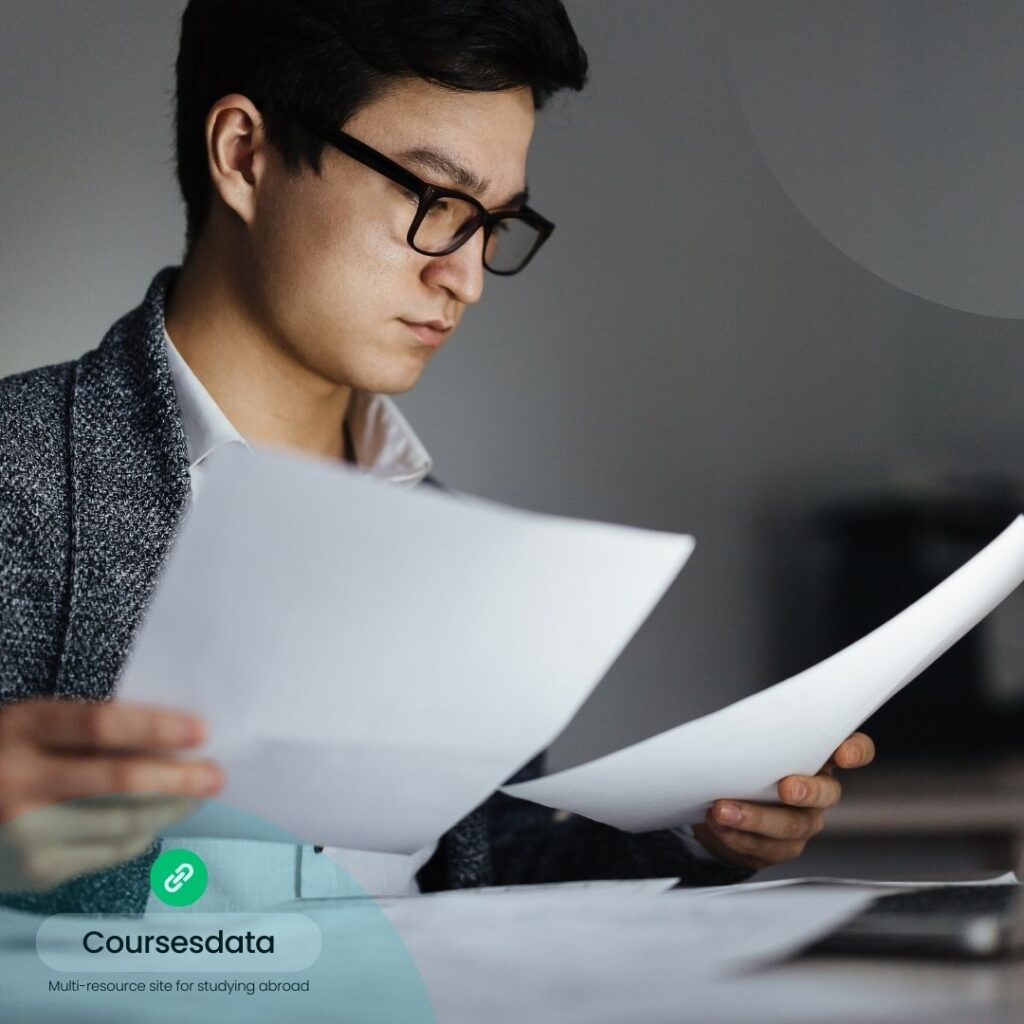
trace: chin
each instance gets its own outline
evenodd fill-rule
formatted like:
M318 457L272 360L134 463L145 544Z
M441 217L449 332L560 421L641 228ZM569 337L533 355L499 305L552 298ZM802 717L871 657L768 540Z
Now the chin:
M397 358L392 362L383 365L379 364L360 373L353 373L348 379L350 386L363 391L392 395L398 395L410 391L418 382L428 361L417 355L410 358Z

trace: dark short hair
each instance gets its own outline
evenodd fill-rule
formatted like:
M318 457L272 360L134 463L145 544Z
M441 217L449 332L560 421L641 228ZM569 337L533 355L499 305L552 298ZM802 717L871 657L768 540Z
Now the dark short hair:
M211 198L204 127L208 112L220 97L236 92L245 95L260 109L268 139L277 147L290 170L307 164L319 173L323 142L294 123L296 111L340 127L398 77L417 77L455 90L488 91L530 86L537 109L559 88L582 89L587 75L587 58L577 39L561 0L190 0L182 16L180 47L176 65L176 153L178 178L186 208L186 245L191 248L207 219Z

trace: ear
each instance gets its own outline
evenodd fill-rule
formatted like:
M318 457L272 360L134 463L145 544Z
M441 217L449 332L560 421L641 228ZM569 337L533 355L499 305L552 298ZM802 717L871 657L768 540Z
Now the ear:
M214 189L228 208L234 211L247 225L252 223L255 210L256 190L267 163L267 144L261 113L248 98L240 94L231 94L220 98L209 111L205 126L209 172Z

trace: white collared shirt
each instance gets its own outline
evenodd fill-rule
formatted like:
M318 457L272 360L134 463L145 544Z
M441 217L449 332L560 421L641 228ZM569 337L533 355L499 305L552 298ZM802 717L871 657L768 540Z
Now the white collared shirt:
M393 401L385 395L356 390L352 394L346 418L353 442L357 468L389 483L410 486L420 483L432 470L432 461L427 451ZM176 389L188 454L193 501L201 484L203 463L211 453L223 445L236 443L248 448L247 442L234 427L176 348L165 329L164 333L172 379Z
M204 911L249 909L298 897L328 897L337 894L339 871L309 846L293 847L280 843L255 843L239 840L207 839L165 839L165 848L184 846L200 854L208 865L210 880L208 891L195 909ZM422 481L433 467L430 456L394 403L386 396L353 390L346 418L352 440L357 468L390 483L409 487ZM165 340L172 379L176 390L188 455L193 505L200 497L206 459L219 448L233 443L249 447L179 352L165 330ZM420 891L415 876L437 848L435 843L409 856L325 847L322 854L339 864L370 896L404 895ZM160 909L151 896L147 911Z

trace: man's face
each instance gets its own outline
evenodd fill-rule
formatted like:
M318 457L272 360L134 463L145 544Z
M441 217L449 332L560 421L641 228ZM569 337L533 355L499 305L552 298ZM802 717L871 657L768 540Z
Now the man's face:
M321 178L306 167L301 173L287 173L274 147L269 147L267 169L259 181L251 233L253 272L250 298L265 329L288 356L327 382L383 393L401 393L412 387L437 349L436 338L409 325L433 322L456 327L467 305L479 300L483 288L482 229L454 253L440 257L421 256L405 240L417 203L395 183L328 145L324 150ZM431 183L471 193L491 210L525 189L527 152L535 121L530 89L495 92L455 92L415 79L400 81L349 120L344 129ZM481 178L482 189L466 188L428 162L430 151Z

